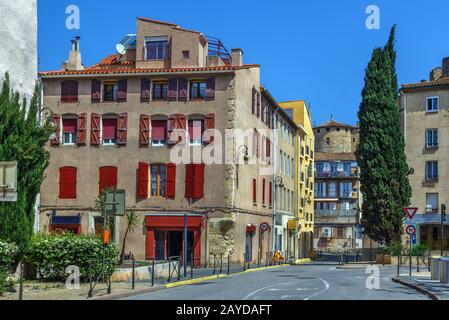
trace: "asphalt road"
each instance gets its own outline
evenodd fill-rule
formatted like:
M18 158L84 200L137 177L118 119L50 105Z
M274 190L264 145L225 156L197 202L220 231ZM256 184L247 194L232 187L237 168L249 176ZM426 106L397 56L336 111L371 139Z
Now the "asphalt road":
M369 276L365 268L351 269L337 269L335 265L323 263L284 267L230 276L230 277L196 284L173 288L127 298L131 300L428 300L428 297L418 292L391 281L391 279L395 274L395 268L389 267L381 267L378 278L379 284L378 289L368 289L366 283Z

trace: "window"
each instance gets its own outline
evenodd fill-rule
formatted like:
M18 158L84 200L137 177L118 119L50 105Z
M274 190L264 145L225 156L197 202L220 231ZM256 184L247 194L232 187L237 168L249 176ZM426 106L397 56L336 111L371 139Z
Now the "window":
M190 98L191 100L200 99L205 99L206 97L206 82L204 81L191 81L190 84Z
M61 83L61 102L66 103L74 103L78 102L78 82L76 81L70 80L66 80L62 82Z
M439 196L438 193L427 193L426 196L426 213L438 213L439 202L438 197Z
M168 82L166 81L155 81L157 82L153 82L153 90L152 97L153 95L153 100L167 100L168 98Z
M253 179L253 204L256 205L257 205L257 180L255 179Z
M189 51L183 51L182 54L184 59L189 59Z
M429 112L438 112L439 108L439 97L427 97L426 100L426 111Z
M188 121L188 129L190 141L191 146L192 145L201 145L202 143L202 139L205 128L203 119L193 119Z
M118 83L105 83L104 88L104 98L103 100L108 102L117 101L118 101L118 96L119 88Z
M345 198L349 198L351 197L352 189L352 182L344 182L340 183L340 197Z
M103 145L113 145L117 144L117 118L103 118L102 123L103 141Z
M205 171L205 164L187 164L186 167L185 191L185 197L187 198L200 199L204 197L204 193Z
M117 186L117 170L119 170L115 167L103 167L99 169L99 194L100 194L106 189L115 189Z
M165 197L166 183L166 165L162 164L154 164L150 166L151 191L151 196L154 197Z
M437 181L438 179L438 162L436 161L428 161L430 162L426 162L426 171L425 173L426 181Z
M344 229L342 228L338 228L337 231L337 238L344 238Z
M438 146L438 129L427 129L426 132L426 148L428 149L437 148Z
M165 120L153 120L151 121L152 131L152 145L155 146L165 146L167 141L167 121Z
M59 175L59 199L76 199L77 195L76 196L77 173L77 168L73 167L61 167Z
M66 145L75 145L77 142L77 119L75 118L64 118L63 121L63 144Z
M326 144L329 145L330 145L330 138L326 138Z
M329 185L329 197L334 198L338 197L337 196L336 187L336 183L334 182L330 182Z
M168 41L167 37L146 37L145 40L145 54L146 60L164 60L168 59Z
M317 182L315 185L315 193L316 197L321 198L327 197L326 196L326 183L324 182Z

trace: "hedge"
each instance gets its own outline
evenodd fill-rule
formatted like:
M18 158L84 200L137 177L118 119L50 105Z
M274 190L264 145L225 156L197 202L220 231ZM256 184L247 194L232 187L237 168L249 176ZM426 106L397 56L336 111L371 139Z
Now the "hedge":
M17 252L17 247L13 244L8 243L0 241L0 295L4 292L10 287L11 283L8 279L9 274L9 270Z
M97 236L85 235L80 236L69 233L59 235L37 234L32 238L30 246L25 255L25 261L33 266L37 271L41 278L49 280L65 280L70 275L66 273L67 266L77 266L80 271L81 280L86 280L91 277L96 278L102 275L103 255L103 244L101 239ZM119 247L115 243L111 243L105 247L105 272L103 276L108 277L114 272L117 265L120 253Z

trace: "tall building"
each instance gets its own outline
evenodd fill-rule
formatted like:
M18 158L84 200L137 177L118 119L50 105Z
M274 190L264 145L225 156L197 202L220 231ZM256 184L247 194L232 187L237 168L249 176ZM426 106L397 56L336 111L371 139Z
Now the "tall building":
M273 229L271 188L273 173L266 170L270 165L272 144L265 131L273 127L273 104L266 103L260 84L260 66L255 64L243 64L243 50L234 48L230 54L218 39L205 36L199 32L183 28L175 24L137 17L137 33L129 35L118 46L119 53L110 55L91 67L83 67L78 38L73 40L69 60L63 64L62 70L42 72L44 106L54 111L53 119L57 128L57 137L49 143L50 162L42 188L42 202L40 210L41 229L53 232L68 230L78 233L96 233L101 229L102 217L95 205L95 201L104 189L126 189L126 209L136 211L142 220L142 228L127 237L127 252L131 251L137 259L165 260L169 257L187 253L188 259L193 253L196 266L210 261L211 254L230 254L233 262L265 260L267 252L272 250L272 235ZM124 218L116 217L111 224L113 240L122 242L126 225ZM183 161L178 163L179 146L183 147ZM225 139L229 130L244 130ZM185 215L187 219L188 236L184 237ZM206 156L212 157L214 162L207 161Z
M315 245L318 250L333 250L357 248L362 248L363 240L360 222L361 195L360 188L360 172L354 155L359 138L359 128L331 120L314 128L316 140L315 179L315 227L316 241Z
M297 219L296 231L297 235L297 244L298 256L301 258L308 258L313 249L314 237L314 220L315 216L314 209L314 188L315 178L313 173L314 167L314 159L315 137L313 131L310 111L303 100L299 100L280 103L280 105L298 127L295 144L296 152L296 168L295 172L296 178L295 198Z
M38 74L37 69L37 0L1 0L0 5L1 18L0 23L0 37L2 44L0 47L0 81L6 72L10 73L9 74L13 90L17 90L26 97L28 102L33 94Z
M441 204L449 205L449 165L447 161L447 156L449 152L449 140L445 138L449 136L449 128L447 124L447 114L449 110L449 57L443 60L443 66L431 70L429 80L402 85L399 103L402 113L402 121L406 146L407 161L413 172L409 177L412 188L411 205L419 209L415 219L417 226L417 243L425 244L435 251L441 248ZM444 230L444 249L449 250L449 221L445 221Z

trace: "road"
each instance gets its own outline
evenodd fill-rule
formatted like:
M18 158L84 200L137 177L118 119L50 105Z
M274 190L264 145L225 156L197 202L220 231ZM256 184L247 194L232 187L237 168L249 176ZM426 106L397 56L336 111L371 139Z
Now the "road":
M295 266L283 267L248 273L233 275L226 278L163 290L127 298L131 300L426 300L430 298L413 290L391 281L391 279L395 274L395 267L380 267L379 285L378 289L367 289L366 284L369 275L365 268L349 269L339 269L333 264L321 263Z

